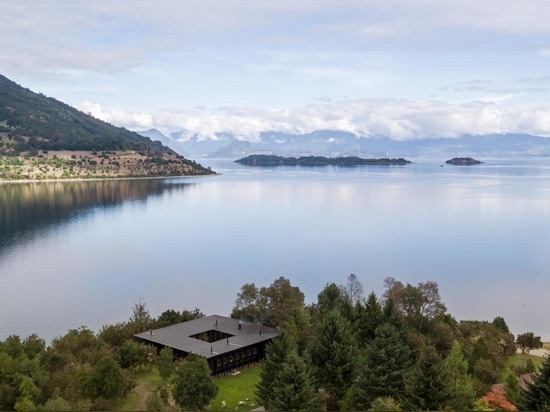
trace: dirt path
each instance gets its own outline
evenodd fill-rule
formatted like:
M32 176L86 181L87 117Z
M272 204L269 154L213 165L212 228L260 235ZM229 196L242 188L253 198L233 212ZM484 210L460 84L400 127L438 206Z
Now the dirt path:
M148 394L154 390L154 385L148 382L144 381L138 381L135 388L134 387L134 392L136 392L138 396L138 400L136 405L133 411L146 411L146 401Z
M132 390L138 395L138 399L136 404L132 411L146 411L146 401L149 394L155 391L156 385L150 382L143 380L137 382L136 387ZM171 392L169 392L168 405L164 410L170 411L173 410L180 410L176 406L173 397L171 396Z

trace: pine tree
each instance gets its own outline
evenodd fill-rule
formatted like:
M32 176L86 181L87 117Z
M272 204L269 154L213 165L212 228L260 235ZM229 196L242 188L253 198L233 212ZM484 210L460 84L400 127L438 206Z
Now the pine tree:
M317 333L313 338L309 350L309 354L314 370L314 374L318 387L323 388L327 396L327 410L338 410L339 404L352 384L356 375L357 343L349 324L343 317L338 310L332 310L325 317Z
M444 410L450 398L450 382L443 368L443 361L437 353L435 347L430 344L422 348L419 358L415 366L408 382L406 399L403 403L411 410Z
M404 331L406 327L405 319L396 302L392 296L389 296L385 302L382 311L382 319L383 323L387 323L392 325L396 327L399 331Z
M262 369L260 373L260 379L256 387L256 394L262 405L266 410L271 410L275 398L274 387L276 384L278 374L287 360L289 356L295 349L295 345L289 333L283 330L278 336L270 342L266 349L266 357L262 363Z
M547 357L543 362L541 372L537 375L533 375L533 383L527 383L526 389L522 389L519 405L521 410L542 411L550 411L550 357Z
M366 353L355 389L355 402L357 409L368 409L375 398L382 397L391 397L396 400L401 400L405 392L405 380L410 371L412 364L412 355L409 346L404 342L403 335L393 324L385 323L376 328L374 340L366 347Z
M357 319L356 323L358 331L358 336L361 346L364 346L374 338L375 330L382 322L383 313L382 308L374 292L371 292L363 306L360 302L356 306Z
M292 351L288 356L277 375L273 387L273 398L270 404L270 410L277 411L303 411L314 410L316 403L316 395L312 380L307 370L306 363L297 355L296 351Z

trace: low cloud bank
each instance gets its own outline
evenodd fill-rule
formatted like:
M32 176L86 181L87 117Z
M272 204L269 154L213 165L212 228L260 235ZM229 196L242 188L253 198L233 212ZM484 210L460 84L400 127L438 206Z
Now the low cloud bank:
M486 134L519 133L550 137L550 105L505 105L493 102L475 101L456 103L436 101L419 101L396 99L350 99L318 101L298 109L258 109L242 107L223 107L212 109L201 107L185 110L167 109L152 113L134 113L114 108L104 108L97 103L83 102L78 108L104 121L130 129L139 130L155 128L164 133L184 131L181 138L185 140L197 135L201 139L216 139L216 134L228 132L245 141L257 141L261 132L270 131L298 134L308 133L318 130L336 130L349 132L361 137L386 137L399 141L432 138L457 138L465 134L478 135Z

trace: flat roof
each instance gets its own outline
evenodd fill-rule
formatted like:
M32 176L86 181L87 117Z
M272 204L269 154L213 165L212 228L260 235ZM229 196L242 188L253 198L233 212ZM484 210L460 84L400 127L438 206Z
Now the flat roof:
M272 328L248 322L217 315L212 315L193 320L137 334L134 336L149 342L158 344L189 353L193 353L204 357L209 358L250 346L258 343L270 340L278 335L277 329ZM228 338L213 342L209 342L190 337L198 334L210 331L215 330L232 336ZM239 330L239 323L242 324Z

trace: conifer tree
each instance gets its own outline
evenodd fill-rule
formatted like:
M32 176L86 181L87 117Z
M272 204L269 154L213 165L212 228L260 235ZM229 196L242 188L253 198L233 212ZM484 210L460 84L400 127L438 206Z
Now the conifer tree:
M469 372L473 374L476 363L479 359L484 359L488 358L488 350L483 337L479 337L476 342L473 348L472 353L469 359Z
M390 324L396 327L399 331L405 330L406 324L402 313L398 307L397 303L391 295L390 295L384 303L382 311L382 322Z
M433 345L427 345L422 348L419 358L415 366L408 382L406 399L403 403L411 410L444 410L450 398L450 382L443 368L443 362Z
M374 339L375 330L382 322L383 315L382 308L375 293L371 291L364 305L360 303L356 305L357 322L356 320L358 332L358 338L362 347Z
M350 324L343 317L338 310L332 310L327 314L319 328L317 334L313 337L309 350L310 359L314 369L314 374L317 386L324 389L327 396L327 410L339 410L339 404L354 381L357 361L357 344L355 336L351 332Z
M268 410L272 409L275 398L274 388L276 384L279 372L285 364L289 356L295 349L295 345L289 333L283 329L278 336L269 343L266 349L266 356L262 364L262 369L260 373L260 379L256 387L256 394L263 407Z
M304 360L299 357L294 349L288 356L284 364L282 364L273 385L273 398L270 404L270 410L277 411L304 411L313 410L316 405L316 395L311 376L309 374Z
M520 410L543 411L550 411L550 357L547 357L543 362L539 375L532 375L533 379L533 383L527 383L526 389L522 389L519 404Z
M338 310L347 321L353 322L355 316L353 304L347 294L343 293L343 288L338 286L334 283L326 285L324 289L318 294L318 300L316 308L321 321L326 314L333 310Z
M410 371L412 364L412 355L409 346L404 342L402 333L392 324L384 323L376 328L375 337L366 349L366 353L355 388L355 405L357 409L363 410L369 408L374 399L381 397L391 397L396 400L401 400L405 393L405 380Z

